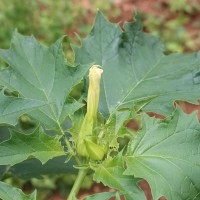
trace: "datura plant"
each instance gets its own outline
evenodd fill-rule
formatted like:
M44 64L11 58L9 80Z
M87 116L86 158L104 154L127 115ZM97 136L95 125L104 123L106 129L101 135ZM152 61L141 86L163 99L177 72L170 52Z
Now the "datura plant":
M200 125L197 118L197 113L187 114L182 111L177 102L184 101L197 104L200 97L200 53L196 52L188 54L173 53L169 54L165 53L164 45L155 37L143 32L140 16L136 14L134 22L124 24L123 30L116 24L108 22L100 12L98 12L92 29L88 37L81 40L82 46L71 45L75 55L74 63L69 63L66 59L62 50L62 37L49 47L42 45L32 36L24 36L14 31L9 49L0 49L0 58L9 65L0 71L0 121L1 125L0 150L0 198L4 200L37 200L37 188L30 194L26 194L7 183L7 177L14 176L22 179L41 178L46 174L62 174L66 177L70 174L78 174L74 184L66 199L73 200L80 198L78 194L85 177L89 174L95 182L100 182L113 190L109 192L98 193L84 198L86 200L107 200L111 198L131 200L146 200L145 194L139 186L139 181L146 180L151 188L152 199L157 200L163 196L169 200L200 200ZM129 125L134 120L140 128L136 130L132 130ZM149 112L162 115L162 119L148 116Z

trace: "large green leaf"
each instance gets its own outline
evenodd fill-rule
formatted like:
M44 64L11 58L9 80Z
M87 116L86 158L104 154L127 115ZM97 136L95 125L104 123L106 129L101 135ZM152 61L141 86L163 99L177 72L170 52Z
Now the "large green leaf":
M20 189L13 187L5 183L1 182L0 183L0 198L3 200L36 200L36 192L33 192L33 193L29 195L25 195Z
M126 200L130 200L137 199L144 200L146 199L144 194L142 190L137 186L137 181L138 183L139 179L135 179L133 176L129 176L123 175L124 169L125 171L123 164L123 157L121 153L119 153L115 158L111 158L111 157L108 158L99 165L91 167L95 170L94 176L93 176L95 181L97 182L101 182L105 185L118 190L126 197Z
M23 36L15 31L12 40L10 50L4 50L0 49L0 56L10 65L9 68L0 71L0 85L16 91L20 94L20 99L16 100L16 97L10 100L11 104L5 104L5 101L1 100L0 105L4 112L1 112L0 119L3 118L2 122L5 123L15 125L18 117L24 113L27 113L42 122L49 129L57 128L63 121L69 113L65 103L73 86L77 84L83 77L86 73L90 65L79 67L67 67L61 44L63 37L56 42L52 47L48 48L42 45L32 36ZM79 109L80 105L74 108L73 111ZM45 105L42 107L38 107L38 106ZM37 105L38 108L34 109ZM16 103L12 101L17 101Z
M34 132L28 135L18 132L14 130L11 130L11 138L8 140L1 143L0 144L0 165L14 165L23 161L30 157L34 157L38 159L43 163L47 162L48 160L58 156L65 155L65 153L63 147L60 142L58 136L52 137L45 134L41 128L37 128Z
M199 78L200 62L200 54L196 53L188 54L176 54L165 55L163 52L163 45L158 39L143 32L141 22L137 15L135 23L124 23L124 31L121 31L118 26L110 23L106 20L100 12L99 12L90 35L82 41L82 45L80 48L74 47L75 54L77 63L84 63L93 62L102 66L103 70L100 104L100 111L106 116L121 108L129 108L133 106L133 103L137 107L143 108L144 111L151 111L165 115L170 114L173 110L173 102L176 100L184 100L196 103L200 96Z
M124 173L128 175L133 175L136 177L146 179L150 185L153 197L156 200L163 195L169 200L195 200L200 199L200 147L200 126L196 116L196 113L191 115L185 115L181 110L176 110L175 115L164 120L153 119L143 114L143 126L141 132L139 132L130 145L130 152L126 159L127 171Z

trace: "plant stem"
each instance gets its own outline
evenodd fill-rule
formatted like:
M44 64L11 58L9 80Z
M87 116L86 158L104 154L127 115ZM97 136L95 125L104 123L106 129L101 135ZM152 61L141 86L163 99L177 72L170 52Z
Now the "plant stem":
M73 186L67 199L68 200L73 200L76 196L78 193L80 189L80 187L86 175L87 175L88 169L80 169L78 173L77 177Z
M74 155L74 158L78 165L79 164L81 163L78 157L77 157L75 152L71 145L71 144L67 138L61 126L58 124L59 126L59 134L63 136L62 137L67 147L69 152L70 152L73 157Z
M72 153L72 155L75 155L74 151L71 145L64 132L60 125L59 126L59 132L62 136L67 147L70 153Z

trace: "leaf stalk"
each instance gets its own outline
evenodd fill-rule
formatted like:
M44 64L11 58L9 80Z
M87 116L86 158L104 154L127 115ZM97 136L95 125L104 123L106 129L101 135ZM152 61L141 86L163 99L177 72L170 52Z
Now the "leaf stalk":
M59 124L59 130L58 130L60 134L61 136L62 134L62 137L67 147L69 152L74 156L75 156L75 153L71 145L71 144L67 138L61 126Z

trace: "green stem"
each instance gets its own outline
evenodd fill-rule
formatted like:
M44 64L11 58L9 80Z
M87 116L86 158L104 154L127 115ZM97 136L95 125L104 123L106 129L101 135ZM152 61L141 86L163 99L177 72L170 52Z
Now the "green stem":
M86 175L87 175L88 169L80 169L78 173L77 177L73 186L67 199L68 200L73 200L74 198L75 197L76 197L80 189L82 183Z
M62 137L67 147L69 152L70 152L72 156L74 156L75 161L79 164L81 164L81 163L78 157L77 157L75 152L71 145L71 144L67 138L61 126L58 124L59 126L59 134L63 136Z
M63 130L60 126L59 124L59 132L62 136L67 147L70 153L72 153L73 157L75 155L74 151L71 145L71 144L67 138Z

